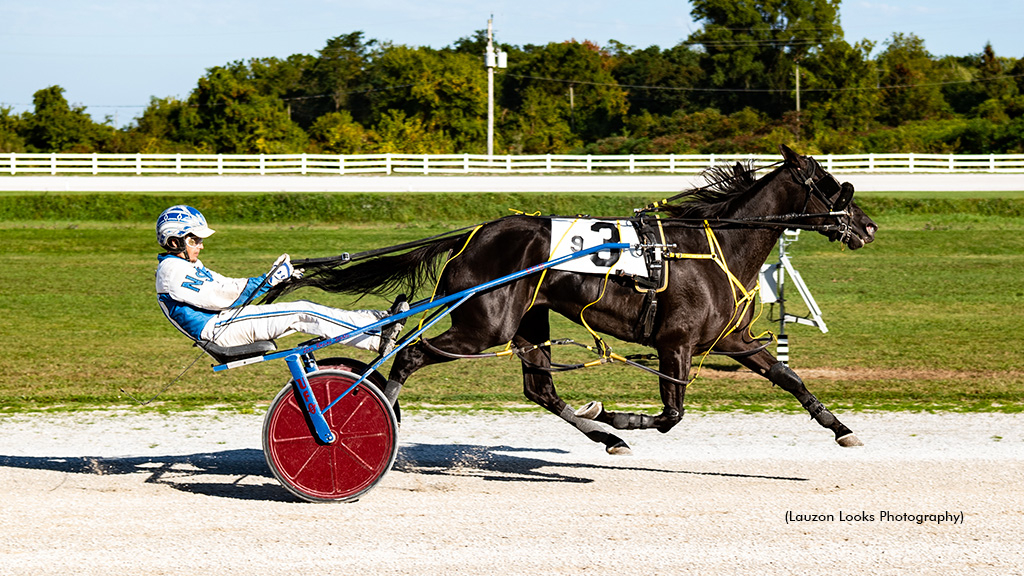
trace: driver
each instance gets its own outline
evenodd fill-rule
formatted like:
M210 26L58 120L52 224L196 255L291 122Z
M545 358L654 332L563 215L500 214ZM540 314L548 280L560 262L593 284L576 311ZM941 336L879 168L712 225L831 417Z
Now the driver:
M196 341L204 341L226 347L250 344L257 341L270 340L297 332L332 338L409 309L404 295L400 295L389 311L336 309L307 301L301 301L260 305L245 305L272 287L302 275L302 270L293 267L288 254L281 255L267 274L243 279L228 278L206 268L198 258L205 242L215 231L208 227L205 217L195 208L185 205L174 205L161 213L156 224L157 241L166 252L158 256L159 263L156 272L156 290L160 307L166 317L180 331ZM395 338L402 332L403 322L397 321L383 327L380 333L364 332L341 342L360 349L375 350L383 356L393 349Z

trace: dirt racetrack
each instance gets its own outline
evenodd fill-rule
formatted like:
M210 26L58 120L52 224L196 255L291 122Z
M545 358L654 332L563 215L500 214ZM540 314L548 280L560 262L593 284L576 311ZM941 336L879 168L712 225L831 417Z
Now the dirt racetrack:
M214 413L168 415L113 412L0 416L0 574L333 574L733 574L1024 574L1024 430L1020 416L991 414L839 414L866 444L863 448L839 449L827 433L801 415L689 414L669 435L637 430L624 434L635 455L614 458L554 417L540 413L408 414L404 417L398 462L377 488L353 505L297 503L271 476L260 449L261 416Z

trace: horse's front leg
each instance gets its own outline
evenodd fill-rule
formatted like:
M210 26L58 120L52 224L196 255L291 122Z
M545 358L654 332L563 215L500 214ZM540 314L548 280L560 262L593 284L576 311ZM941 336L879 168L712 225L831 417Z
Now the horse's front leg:
M808 391L800 377L791 369L766 350L764 349L751 354L735 356L735 359L745 366L791 394L799 401L801 405L820 425L833 431L836 443L844 447L859 446L863 445L854 433L847 427L812 394ZM732 337L720 343L716 350L734 354L754 347L757 343L745 344L740 338Z
M670 378L661 377L659 381L661 397L664 405L662 413L655 416L644 414L624 412L614 412L605 410L601 402L593 401L576 411L576 416L593 420L607 424L617 429L647 429L654 428L665 434L681 421L683 415L686 388L685 381L690 371L690 355L677 351L659 351L659 371Z

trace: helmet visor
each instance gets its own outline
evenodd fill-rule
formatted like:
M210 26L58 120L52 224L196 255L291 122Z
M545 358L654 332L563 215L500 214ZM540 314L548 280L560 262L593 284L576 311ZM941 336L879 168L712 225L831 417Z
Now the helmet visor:
M212 229L205 225L189 228L187 231L189 234L194 235L199 238L204 239L209 237L216 232Z

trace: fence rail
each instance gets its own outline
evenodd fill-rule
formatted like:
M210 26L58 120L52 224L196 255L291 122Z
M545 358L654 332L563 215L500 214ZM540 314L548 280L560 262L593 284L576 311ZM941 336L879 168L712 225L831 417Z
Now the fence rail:
M307 154L284 155L124 154L46 154L10 153L0 155L0 175L42 173L55 174L217 174L371 174L568 173L653 173L696 174L709 167L726 163L753 161L756 166L766 166L779 161L776 155L518 155L493 156L468 154L452 155L329 155ZM835 173L1024 173L1024 154L959 155L945 154L859 154L855 155L820 155L816 157L828 171Z

